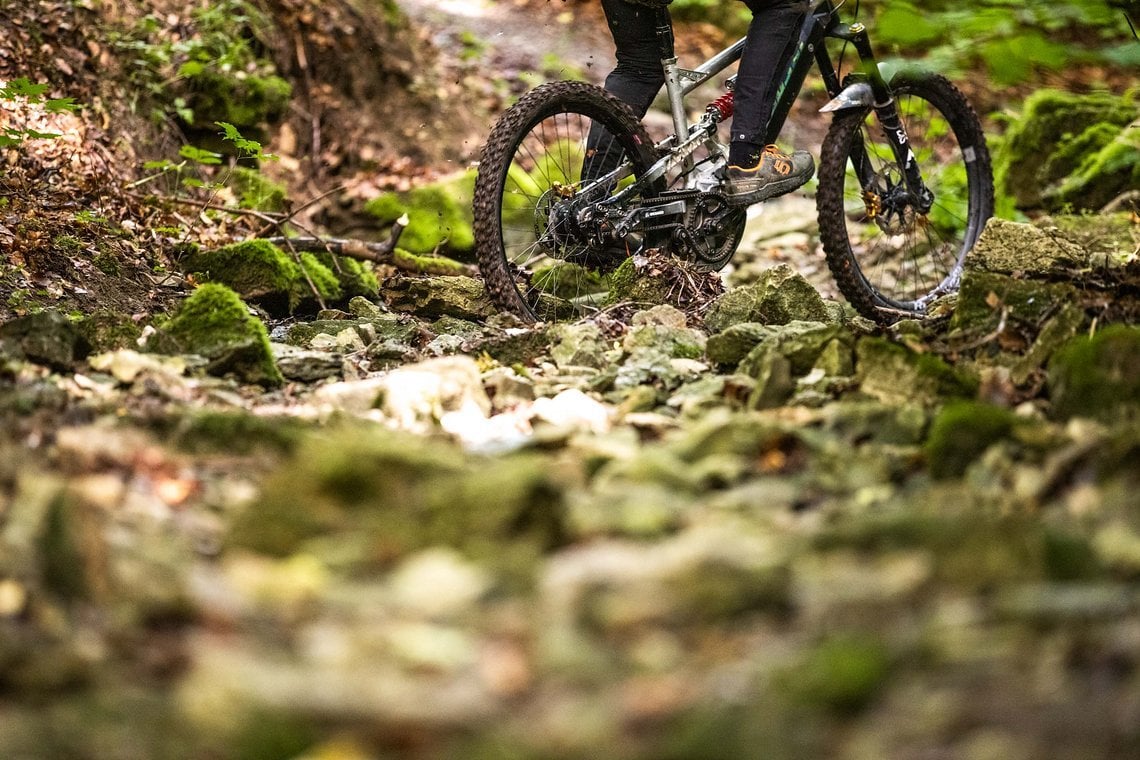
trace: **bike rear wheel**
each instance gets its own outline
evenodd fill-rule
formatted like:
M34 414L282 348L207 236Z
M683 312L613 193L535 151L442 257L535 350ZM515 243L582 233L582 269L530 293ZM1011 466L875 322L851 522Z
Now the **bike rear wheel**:
M886 324L909 316L924 316L931 301L958 289L963 261L993 212L993 183L991 161L980 122L963 95L945 77L926 73L897 75L891 83L902 121L927 187L934 195L934 204L926 214L916 208L905 188L903 173L873 109L867 107L839 112L822 146L817 201L821 240L830 269L844 297L864 316ZM873 183L864 188L849 159L861 143L874 171Z
M657 157L653 144L639 120L621 101L598 87L580 82L556 82L540 86L524 96L500 118L490 134L479 163L474 196L474 226L478 264L489 293L496 305L529 321L554 321L578 318L600 309L609 293L604 274L618 264L639 241L617 241L600 249L576 214L570 213L583 186L629 160L633 177L640 177ZM591 193L591 200L602 199L630 180L624 180L614 188L600 188Z

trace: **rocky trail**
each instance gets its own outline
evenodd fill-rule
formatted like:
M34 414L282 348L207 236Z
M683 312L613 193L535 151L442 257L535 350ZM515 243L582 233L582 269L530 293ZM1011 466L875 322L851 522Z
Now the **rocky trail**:
M837 295L820 257L811 196L793 196L756 214L718 295L706 305L628 302L578 322L530 325L494 309L470 268L470 174L350 156L326 207L291 220L316 227L332 218L382 239L399 214L412 216L397 257L377 265L327 253L297 253L268 242L285 190L241 174L211 198L227 212L124 191L132 170L97 108L80 111L66 139L7 155L0 232L0 758L425 758L725 758L1117 758L1140 753L1140 218L1127 204L1133 175L1100 174L1092 182L1117 208L1075 208L1067 113L1095 114L1106 151L1133 138L1134 101L1047 94L1005 140L1034 218L994 219L968 257L959 295L942 299L928 319L880 326L857 316ZM483 57L540 76L545 51L595 72L607 40L588 7L572 3L411 3L399 4L447 52L475 46ZM68 29L35 47L82 51ZM552 47L519 32L530 12ZM458 55L439 64L454 75L473 65ZM25 42L16 23L0 61ZM546 29L593 29L585 42Z

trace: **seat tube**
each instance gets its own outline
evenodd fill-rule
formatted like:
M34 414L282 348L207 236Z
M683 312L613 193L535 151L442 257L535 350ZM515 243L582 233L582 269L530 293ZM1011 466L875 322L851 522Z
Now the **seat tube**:
M662 60L665 76L665 84L667 96L670 104L671 114L678 145L688 137L689 126L683 102L683 85L678 70L679 70L676 57Z
M687 138L689 129L687 117L683 103L683 85L679 71L678 60L675 54L674 38L670 15L667 6L657 10L656 30L664 75L666 92L669 101L676 139L676 144L679 145ZM686 160L686 168L691 168L691 160Z

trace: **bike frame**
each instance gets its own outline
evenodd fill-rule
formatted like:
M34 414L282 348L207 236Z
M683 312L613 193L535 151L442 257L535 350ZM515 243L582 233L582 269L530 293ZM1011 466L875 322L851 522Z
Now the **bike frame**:
M813 0L796 37L783 56L782 75L765 133L765 143L775 142L814 62L819 70L827 92L833 100L821 110L829 112L856 107L873 107L885 131L898 165L903 167L906 186L920 212L925 213L933 203L933 196L925 185L896 106L892 91L879 69L864 24L842 24L838 18L838 6L831 0ZM689 124L684 102L687 95L741 59L746 40L740 40L693 69L680 68L675 52L671 20L667 7L658 11L657 30L666 90L675 132L656 147L668 152L636 181L603 203L618 204L679 167L692 168L692 155L715 135L715 125L720 120L711 108L697 124ZM852 43L860 60L860 71L845 88L825 47L828 38ZM874 187L875 171L860 141L852 147L851 159L862 187ZM629 172L626 166L598 181L610 181ZM673 209L658 208L653 216L669 213Z

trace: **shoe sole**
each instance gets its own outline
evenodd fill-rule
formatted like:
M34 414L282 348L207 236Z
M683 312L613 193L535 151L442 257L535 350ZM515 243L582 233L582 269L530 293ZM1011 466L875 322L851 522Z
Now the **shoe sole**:
M734 194L730 190L726 195L729 204L735 206L745 206L755 204L795 190L809 182L814 173L803 180L794 177L770 183L758 189L744 193Z

